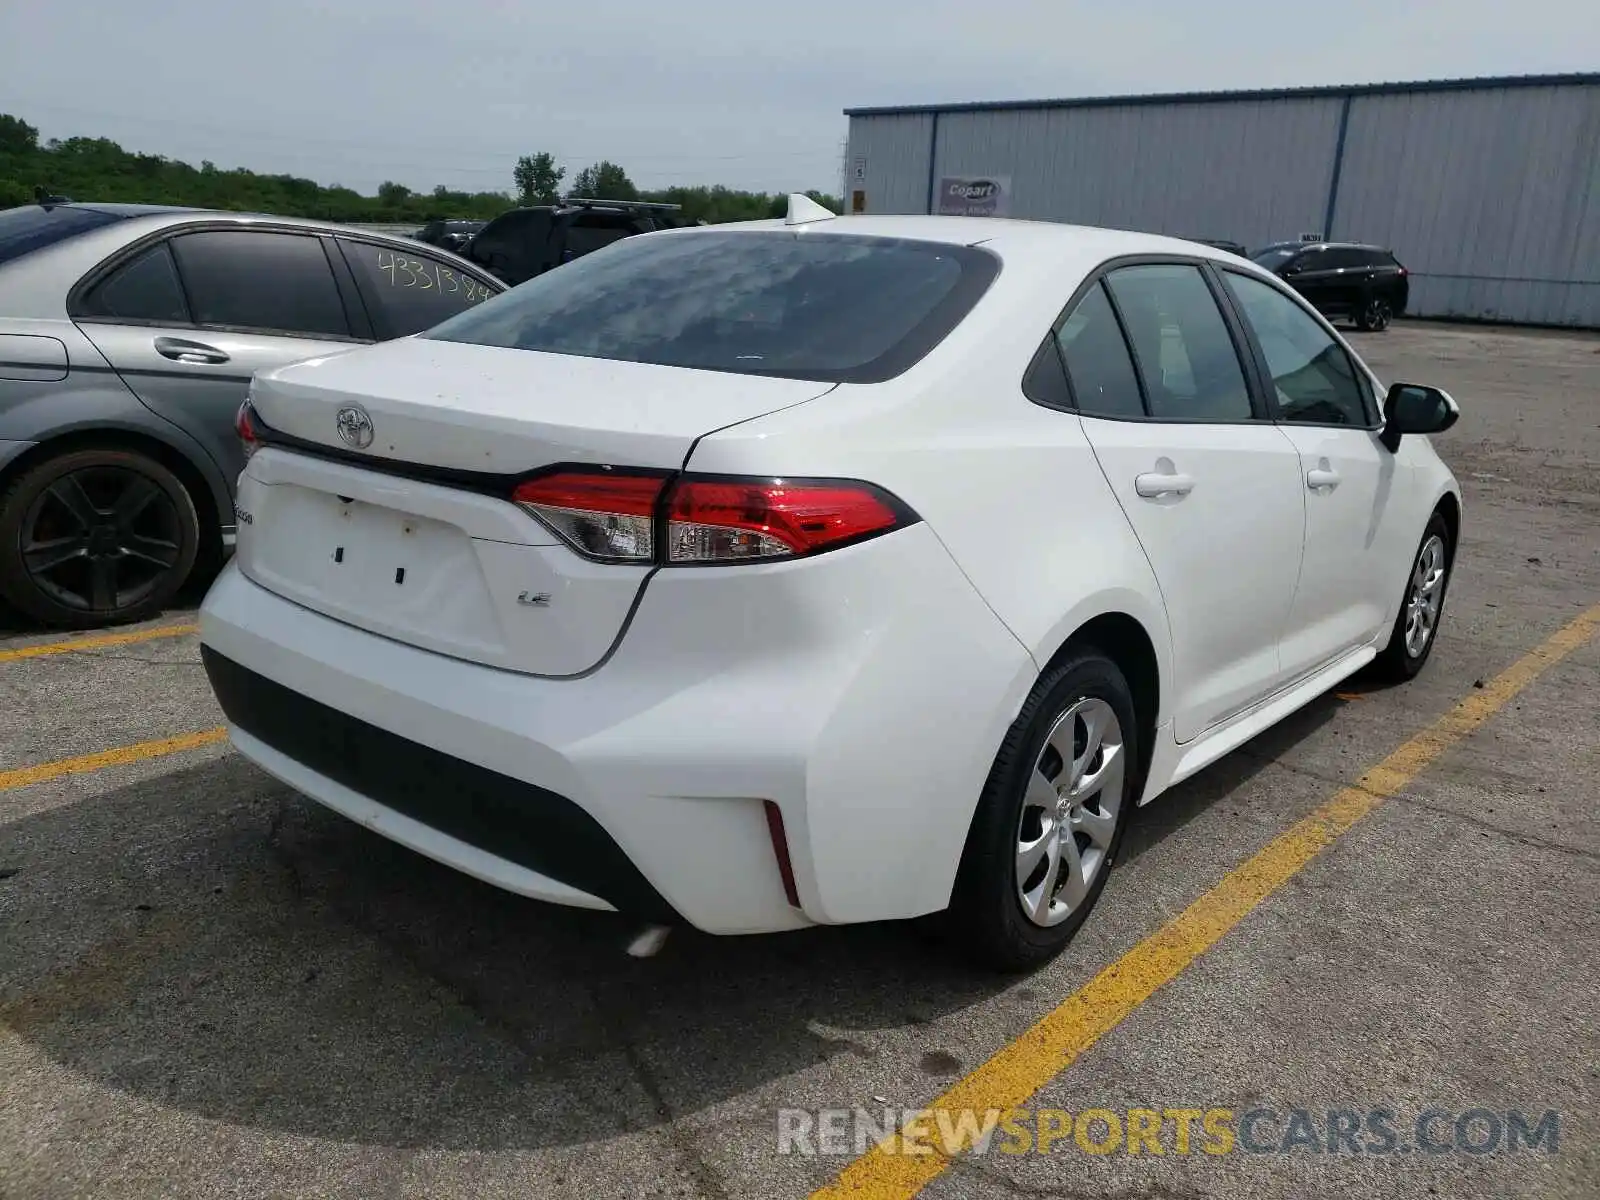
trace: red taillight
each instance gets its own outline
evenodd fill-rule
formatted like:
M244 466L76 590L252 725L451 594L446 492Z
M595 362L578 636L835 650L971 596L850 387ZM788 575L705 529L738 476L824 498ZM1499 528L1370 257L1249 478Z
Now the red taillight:
M573 471L553 474L522 483L514 489L512 500L534 515L575 548L590 557L615 561L649 562L654 560L654 517L665 477L600 471Z
M576 469L557 472L518 484L511 498L585 556L609 561L711 564L773 560L809 555L910 523L917 519L897 501L872 485L853 481L764 479L754 480L685 476L672 483L667 476L623 471ZM658 522L665 522L665 543L657 545Z
M670 498L666 561L692 563L746 561L803 555L897 526L902 516L877 488L850 482L730 482L689 478L675 487Z
M241 405L236 414L235 429L243 448L245 458L248 459L260 445L260 439L254 423L254 410L247 400Z

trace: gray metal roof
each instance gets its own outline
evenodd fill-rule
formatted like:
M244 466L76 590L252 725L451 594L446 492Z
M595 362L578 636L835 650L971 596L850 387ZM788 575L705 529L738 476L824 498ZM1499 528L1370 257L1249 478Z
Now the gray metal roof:
M1314 86L1289 88L999 101L846 108L843 113L850 117L988 111L1254 101L1512 88L1600 85L1600 72L1464 78L1426 81Z

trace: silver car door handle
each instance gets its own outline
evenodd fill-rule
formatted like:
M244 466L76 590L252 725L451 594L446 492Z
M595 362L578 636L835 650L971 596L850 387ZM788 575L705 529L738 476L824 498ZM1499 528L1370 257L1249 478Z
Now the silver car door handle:
M1320 468L1314 468L1306 472L1306 484L1311 490L1332 489L1338 486L1342 478L1338 472L1330 469Z
M1138 495L1145 498L1157 498L1168 495L1185 496L1193 490L1194 480L1188 475L1177 473L1143 473L1135 477L1135 488Z
M159 354L174 361L198 364L223 364L229 361L228 354L212 346L203 343L168 337L156 337L154 341L154 347Z

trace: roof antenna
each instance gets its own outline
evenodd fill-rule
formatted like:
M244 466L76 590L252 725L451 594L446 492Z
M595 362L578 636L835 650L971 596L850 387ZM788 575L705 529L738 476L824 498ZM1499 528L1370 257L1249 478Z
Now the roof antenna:
M788 206L784 224L790 225L803 224L823 220L835 219L837 215L830 210L801 193L793 193L788 196Z

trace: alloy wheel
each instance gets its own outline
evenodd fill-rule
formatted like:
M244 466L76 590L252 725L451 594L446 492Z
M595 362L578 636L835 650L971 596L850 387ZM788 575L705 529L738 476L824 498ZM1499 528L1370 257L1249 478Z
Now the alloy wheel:
M34 499L21 524L21 556L24 569L37 589L68 609L90 613L113 613L138 605L161 584L182 559L182 528L176 506L161 486L138 470L117 466L92 466L68 473L53 481Z
M1076 701L1053 725L1030 774L1023 799L1016 840L1015 881L1017 898L1030 922L1049 928L1069 918L1084 902L1100 873L1106 868L1122 802L1127 758L1121 726L1111 705L1096 697Z
M1421 657L1436 630L1442 603L1447 565L1447 557L1443 540L1436 534L1426 540L1416 560L1407 594L1404 639L1407 654L1413 658Z

